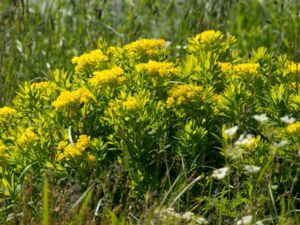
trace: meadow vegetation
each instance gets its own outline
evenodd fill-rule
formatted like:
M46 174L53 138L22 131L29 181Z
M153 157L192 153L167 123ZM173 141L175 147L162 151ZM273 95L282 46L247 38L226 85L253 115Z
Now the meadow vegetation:
M0 224L111 224L115 225L136 224L188 225L205 224L300 224L299 170L300 166L300 110L299 15L300 3L296 1L174 1L41 1L4 1L0 2L0 84Z

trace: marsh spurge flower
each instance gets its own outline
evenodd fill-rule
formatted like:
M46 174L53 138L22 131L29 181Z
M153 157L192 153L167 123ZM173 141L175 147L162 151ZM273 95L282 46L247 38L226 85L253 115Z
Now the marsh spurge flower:
M214 179L221 180L229 173L229 168L227 167L222 167L224 168L216 169L214 170L212 174L212 176Z

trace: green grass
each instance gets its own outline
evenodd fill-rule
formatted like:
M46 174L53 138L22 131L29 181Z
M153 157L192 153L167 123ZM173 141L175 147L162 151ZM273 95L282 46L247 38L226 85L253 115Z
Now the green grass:
M161 1L152 0L134 1L97 1L93 0L87 1L56 0L51 2L42 0L17 0L13 1L3 0L0 6L0 104L9 103L15 93L18 84L25 80L38 79L44 76L48 77L50 71L56 68L63 68L69 72L71 68L70 59L75 55L80 54L84 51L95 48L99 37L103 38L111 44L128 42L142 37L155 38L163 38L173 43L173 48L177 45L186 45L186 39L206 29L219 29L224 32L234 34L238 39L238 45L243 54L249 54L248 49L264 46L277 52L283 52L289 54L294 60L299 60L299 29L300 19L299 14L300 4L298 0L266 1L251 0L237 1L220 1L216 0L206 1L183 1L179 0Z

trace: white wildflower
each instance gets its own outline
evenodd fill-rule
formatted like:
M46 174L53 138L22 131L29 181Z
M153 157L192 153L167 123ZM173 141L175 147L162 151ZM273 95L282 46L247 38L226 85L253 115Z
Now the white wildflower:
M257 222L252 225L263 225L263 222L261 221L257 221Z
M238 147L230 147L232 146L225 148L225 151L224 152L226 157L227 157L233 160L236 160L242 157L244 150L242 148Z
M204 225L208 224L207 220L206 219L202 217L199 217L195 220L196 224L200 225Z
M290 117L286 115L286 116L280 118L281 121L287 124L291 124L295 122L297 120L295 118L291 117Z
M237 225L246 225L251 223L253 219L253 216L251 215L247 215L249 216L245 216L241 218L242 219L237 221Z
M215 179L220 180L224 178L228 173L229 172L229 168L227 167L222 167L224 168L216 169L214 170L212 174L212 177Z
M273 143L273 147L276 148L281 148L286 146L290 143L289 142L288 140L283 140L278 143L274 142L276 143Z
M231 138L235 135L238 129L238 126L233 126L235 127L232 127L224 131L225 135L226 134Z
M165 46L167 48L173 43L169 41L166 41Z
M247 172L250 173L256 173L260 171L261 167L253 165L245 165L244 167Z
M254 115L253 118L259 122L263 123L268 121L269 119L265 113L258 115Z
M252 139L253 135L249 134L245 136L246 135L242 134L235 143L236 146L242 146L247 145L245 144L251 145L253 141Z
M195 217L194 213L190 212L186 212L182 215L182 219L188 222L192 221L192 219L193 221Z

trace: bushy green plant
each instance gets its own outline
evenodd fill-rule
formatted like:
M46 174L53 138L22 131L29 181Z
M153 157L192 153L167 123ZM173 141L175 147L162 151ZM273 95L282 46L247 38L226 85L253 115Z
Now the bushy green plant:
M71 74L60 69L52 71L51 78L38 82L26 82L21 85L11 107L0 107L0 167L1 189L3 204L2 219L7 220L9 214L22 209L12 207L18 202L22 202L26 195L26 178L31 177L32 189L40 189L44 182L43 210L49 211L49 200L46 194L53 184L62 191L73 179L79 183L78 193L86 192L79 214L72 222L83 221L85 209L95 207L97 216L101 206L116 213L120 211L143 218L141 210L146 196L151 195L150 205L163 200L163 204L184 211L192 210L205 216L212 224L231 223L245 215L253 215L255 220L266 218L276 222L284 220L299 223L296 206L299 202L297 196L299 168L299 140L300 136L298 75L300 71L300 64L292 61L285 55L276 58L264 48L256 49L250 58L239 56L234 45L236 40L233 36L226 37L221 31L207 30L189 39L187 47L181 58L175 57L170 50L169 43L162 39L141 39L124 45L110 46L100 38L98 48L73 58L74 70ZM41 198L35 191L30 196L32 202L39 202ZM51 217L43 213L43 220L46 224L51 223ZM96 191L98 199L92 199L90 188ZM112 213L112 217L116 224L120 224ZM50 181L41 174L48 174ZM40 208L32 206L38 212Z

